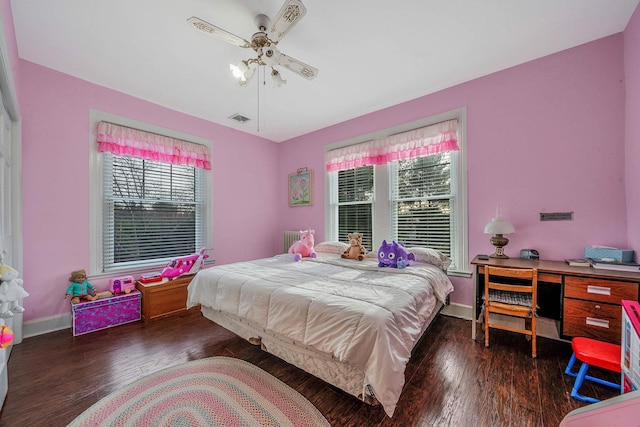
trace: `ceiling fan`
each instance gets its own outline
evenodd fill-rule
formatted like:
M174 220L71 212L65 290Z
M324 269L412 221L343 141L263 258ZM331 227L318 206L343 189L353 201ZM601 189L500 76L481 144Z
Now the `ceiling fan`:
M187 20L195 29L242 48L251 48L257 53L257 57L241 61L236 65L231 64L230 68L240 85L245 86L259 66L267 66L271 68L271 75L275 86L281 86L287 82L274 67L279 65L292 71L309 80L314 79L318 73L318 69L282 53L275 47L286 34L306 13L306 9L300 0L286 0L273 22L264 14L257 15L254 21L259 31L253 34L250 41L238 36L196 17L192 17Z

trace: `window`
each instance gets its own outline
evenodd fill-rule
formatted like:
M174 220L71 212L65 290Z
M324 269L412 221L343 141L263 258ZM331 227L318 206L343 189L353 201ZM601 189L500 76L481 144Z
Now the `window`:
M369 250L372 247L373 237L372 210L373 206L374 184L373 166L366 166L359 168L337 172L338 176L338 199L337 203L338 225L338 240L346 242L348 233L359 232L362 234L362 245Z
M174 139L164 135L159 135L157 128L153 134L110 123L107 131L102 125L105 121L95 120L98 129L93 137L92 146L100 146L93 149L92 185L97 194L92 196L92 246L91 273L94 277L104 273L161 267L171 258L196 252L202 247L210 246L208 239L211 221L210 172L198 162L184 159L176 161L176 155L168 155L166 146L159 155L142 142L134 150L130 149L133 142L145 138L162 138L164 142L174 143ZM179 156L189 156L184 154L193 143L182 140L175 140L177 144L188 144L180 147ZM126 135L117 132L134 132Z
M452 219L454 215L452 208L455 201L451 186L451 162L452 152L446 152L431 156L401 161L391 164L390 170L391 192L391 223L393 228L391 234L398 241L402 242L407 246L424 246L439 250L451 257L452 237Z
M450 256L453 261L448 274L468 275L466 192L465 130L466 115L464 110L458 110L439 116L411 123L374 134L368 135L328 147L327 156L327 169L335 169L326 173L328 194L326 200L326 239L346 241L348 232L361 232L368 239L364 246L369 250L376 250L383 240L395 240L409 246L424 246L436 249ZM407 138L413 138L422 131L428 134L434 130L441 134L447 125L439 129L440 123L455 120L454 128L457 135L457 150L451 144L442 150L432 149L434 141L411 146L412 154L406 154Z
M107 267L169 258L182 254L189 254L195 252L205 244L201 226L204 209L204 199L201 186L203 170L191 166L175 165L130 157L104 153L104 184L103 216L106 220L103 225L103 265Z

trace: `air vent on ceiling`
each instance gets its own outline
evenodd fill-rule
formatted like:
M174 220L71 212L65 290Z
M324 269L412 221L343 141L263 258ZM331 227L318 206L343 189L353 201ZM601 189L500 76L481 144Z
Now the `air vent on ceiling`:
M246 122L250 120L250 118L244 116L238 113L231 115L229 118L236 121L240 123L242 123Z

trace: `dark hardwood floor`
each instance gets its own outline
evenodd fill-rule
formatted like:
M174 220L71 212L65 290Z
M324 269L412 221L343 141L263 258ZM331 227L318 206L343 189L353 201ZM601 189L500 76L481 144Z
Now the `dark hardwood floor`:
M584 404L569 397L573 379L562 374L572 351L568 343L539 338L537 359L530 358L530 343L521 335L500 331L491 331L491 348L485 348L481 336L476 342L470 339L471 326L469 321L439 315L416 349L406 372L407 382L393 418L388 418L380 407L373 407L264 352L201 316L196 310L182 315L147 323L137 322L73 338L70 329L26 339L14 347L8 364L9 390L0 418L0 426L63 426L99 399L142 376L186 361L220 355L244 359L269 372L294 388L314 404L334 426L558 426L565 414ZM598 385L586 384L582 392L604 399L616 395L615 391ZM619 379L614 373L595 371L613 382Z

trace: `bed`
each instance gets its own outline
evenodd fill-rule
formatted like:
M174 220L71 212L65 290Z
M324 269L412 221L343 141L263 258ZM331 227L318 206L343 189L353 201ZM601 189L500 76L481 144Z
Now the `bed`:
M260 344L264 350L369 403L380 402L388 416L392 416L404 384L404 372L413 348L445 302L453 287L445 272L450 262L446 256L428 248L411 248L418 259L405 269L379 268L375 257L368 256L362 261L341 258L343 243L327 242L316 245L317 259L305 258L300 262L294 262L290 254L208 268L198 272L188 287L187 307L200 306L205 317L255 344Z

